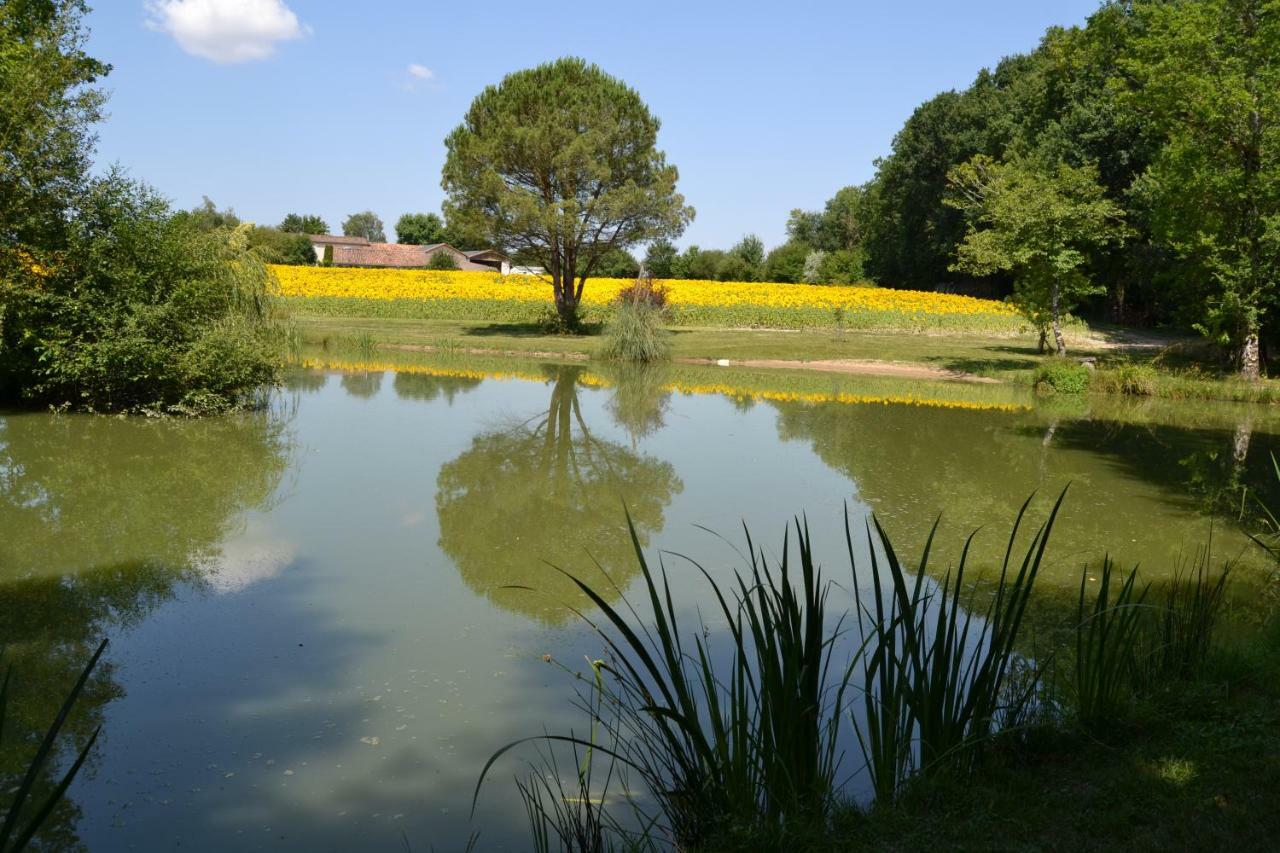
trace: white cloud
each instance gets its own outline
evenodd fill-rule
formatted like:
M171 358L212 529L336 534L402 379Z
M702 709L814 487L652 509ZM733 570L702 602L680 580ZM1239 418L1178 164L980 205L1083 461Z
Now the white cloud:
M434 72L425 66L415 63L410 63L407 70L410 76L416 79L424 81L431 81L434 77Z
M279 42L301 38L311 32L285 4L283 0L153 0L146 5L150 16L147 22L152 29L171 35L187 53L222 63L233 63L266 58L271 55Z

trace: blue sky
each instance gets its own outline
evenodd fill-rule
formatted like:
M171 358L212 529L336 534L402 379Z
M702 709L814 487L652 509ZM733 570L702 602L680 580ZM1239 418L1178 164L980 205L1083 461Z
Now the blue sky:
M403 212L439 210L443 140L481 89L512 71L568 54L583 56L636 88L663 123L659 144L681 171L680 188L698 215L680 243L726 247L746 233L757 233L770 245L781 242L788 210L819 207L838 187L870 178L874 160L889 151L893 135L920 102L943 90L965 87L982 67L1034 47L1046 26L1080 24L1099 0L949 0L758 3L728 2L567 3L554 0L448 4L416 0L99 0L89 19L92 54L111 63L109 118L100 129L99 163L119 163L185 208L207 195L253 222L274 223L289 211L321 213L335 230L349 212L373 208L389 225Z

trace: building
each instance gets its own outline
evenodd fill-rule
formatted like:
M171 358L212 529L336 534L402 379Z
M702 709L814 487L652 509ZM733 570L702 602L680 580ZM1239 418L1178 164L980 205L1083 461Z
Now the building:
M443 253L452 257L458 269L463 270L499 272L504 275L510 274L511 262L507 256L493 249L461 251L446 243L420 245L373 243L364 238L332 235L312 235L310 239L318 260L323 260L330 249L332 266L350 267L425 268L431 264L433 256Z

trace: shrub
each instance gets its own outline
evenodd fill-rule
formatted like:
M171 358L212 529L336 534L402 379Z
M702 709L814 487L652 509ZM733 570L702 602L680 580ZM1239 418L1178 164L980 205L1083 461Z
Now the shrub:
M1149 365L1126 364L1118 367L1103 369L1096 372L1092 379L1091 385L1093 389L1107 393L1137 396L1151 396L1156 393L1157 371Z
M320 265L326 267L331 267L333 264L333 256L334 254L332 245L325 245L323 255Z
M275 322L270 273L248 246L248 225L232 231L199 232L186 218L171 217L166 203L150 190L115 173L88 185L76 217L70 224L66 249L41 274L9 281L0 295L4 323L0 333L0 396L36 403L109 411L158 410L197 413L230 409L249 400L255 389L276 379L280 338Z
M1033 385L1039 389L1047 387L1058 393L1071 394L1082 394L1088 389L1090 381L1090 370L1083 365L1066 359L1052 359L1039 366L1033 375Z
M665 360L670 357L669 333L662 327L662 311L647 301L620 302L613 320L606 329L607 338L602 351L603 357L613 360L640 362L652 362Z
M459 268L457 261L450 252L441 249L432 253L428 259L427 268L431 270L443 271L458 270Z

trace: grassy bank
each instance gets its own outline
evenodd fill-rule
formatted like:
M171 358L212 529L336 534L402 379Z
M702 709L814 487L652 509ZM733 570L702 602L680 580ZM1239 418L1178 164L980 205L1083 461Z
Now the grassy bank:
M1062 361L1039 354L1032 333L905 333L889 331L806 330L676 327L671 329L672 355L676 360L785 361L855 360L899 363L993 379L1025 387L1040 385L1047 370L1058 370L1074 377L1073 387L1062 388L1058 398L1100 395L1180 401L1216 401L1271 404L1280 402L1280 381L1246 382L1222 371L1206 349L1188 346L1189 338L1146 336L1135 344L1125 333L1106 330L1079 332L1070 338L1071 358ZM294 321L302 342L308 345L415 347L444 353L583 358L597 357L602 344L599 334L576 336L548 334L536 323L449 319L421 320L401 318L319 316L298 313ZM1090 371L1078 362L1082 358L1094 358L1098 369Z
M1102 735L1075 730L1037 729L1015 750L995 750L972 780L940 779L912 787L898 805L863 813L851 808L837 813L832 829L799 846L817 851L884 850L1067 851L1272 850L1280 831L1280 679L1280 626L1275 623L1220 647L1210 659L1206 675L1190 682L1170 684L1138 702Z

